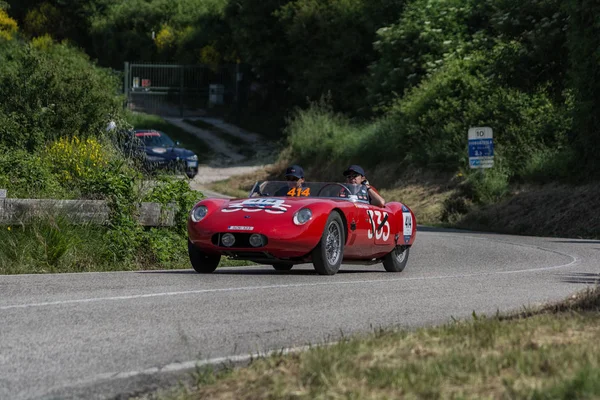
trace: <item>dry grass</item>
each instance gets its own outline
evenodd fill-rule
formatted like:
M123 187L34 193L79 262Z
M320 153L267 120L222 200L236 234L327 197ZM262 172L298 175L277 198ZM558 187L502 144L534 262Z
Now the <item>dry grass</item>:
M600 184L589 184L584 186L550 185L539 187L523 187L514 191L514 195L502 202L474 210L457 222L457 227L471 229L504 233L528 235L585 238L600 238L600 214L594 211L600 209Z
M568 399L577 398L598 398L600 394L600 317L598 310L600 290L583 292L578 298L586 301L562 303L561 312L550 314L547 306L532 312L527 319L518 314L488 318L479 317L466 321L457 321L441 326L410 331L388 330L346 340L332 346L314 348L306 352L285 356L274 356L257 360L248 367L236 369L208 380L204 374L197 387L181 389L175 395L160 395L160 399L280 399L316 399L467 398L471 399L536 398Z

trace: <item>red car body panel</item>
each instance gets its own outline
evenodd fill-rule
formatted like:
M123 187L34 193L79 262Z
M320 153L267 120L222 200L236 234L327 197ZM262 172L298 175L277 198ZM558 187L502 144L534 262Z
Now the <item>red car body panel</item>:
M378 207L362 202L345 199L306 197L260 197L233 200L211 198L200 201L196 206L205 205L208 210L207 215L198 222L188 219L188 238L198 249L207 254L218 254L265 263L282 261L296 263L310 261L310 255L321 239L329 215L334 211L339 212L343 219L346 239L343 254L343 261L373 262L382 258L397 246L411 246L415 240L416 230L415 216L409 208L398 202L390 202L384 207ZM267 236L267 245L256 248L245 245L238 245L238 239L255 233ZM296 212L303 208L310 208L313 217L303 225L296 225L293 220ZM222 234L231 233L237 238L233 247L225 247L219 241Z

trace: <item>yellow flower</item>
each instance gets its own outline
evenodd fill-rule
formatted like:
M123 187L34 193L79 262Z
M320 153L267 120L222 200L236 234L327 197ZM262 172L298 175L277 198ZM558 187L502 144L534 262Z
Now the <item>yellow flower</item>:
M8 231L11 231L11 227L9 225L7 228Z

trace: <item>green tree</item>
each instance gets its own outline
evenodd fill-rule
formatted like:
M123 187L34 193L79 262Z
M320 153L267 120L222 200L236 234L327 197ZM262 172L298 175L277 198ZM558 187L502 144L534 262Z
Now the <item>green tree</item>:
M335 108L344 111L357 111L363 107L366 93L364 80L367 74L367 67L374 59L375 55L372 44L375 38L375 32L378 27L396 18L400 11L400 2L355 0L297 0L282 7L276 13L284 30L289 48L286 53L287 57L283 65L290 79L290 88L301 99L308 97L314 100L329 92ZM389 14L383 14L382 9L386 10Z
M600 4L594 1L586 0L570 0L568 4L569 20L570 18L568 43L570 52L571 79L575 90L575 110L573 131L574 131L573 143L576 149L586 174L593 174L597 176L600 172L600 163L598 159L598 153L600 149L600 101L598 95L600 91L600 26L596 17L600 11Z

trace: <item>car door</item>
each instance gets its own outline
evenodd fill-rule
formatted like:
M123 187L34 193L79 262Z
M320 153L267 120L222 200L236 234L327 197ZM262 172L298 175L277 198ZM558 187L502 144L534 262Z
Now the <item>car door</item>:
M355 203L350 207L345 207L344 212L348 225L348 238L346 246L344 250L344 256L350 258L359 258L368 257L372 252L374 241L373 237L368 233L371 228L371 225L368 212L370 205L359 203Z
M391 227L391 216L389 211L380 207L369 205L367 212L370 226L367 233L368 238L372 240L375 245L388 245L392 244L394 240Z

